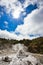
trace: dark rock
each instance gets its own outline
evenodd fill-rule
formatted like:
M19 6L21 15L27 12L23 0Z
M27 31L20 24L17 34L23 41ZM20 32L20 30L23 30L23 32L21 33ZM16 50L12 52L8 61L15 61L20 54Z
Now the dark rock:
M38 64L39 63L35 64L38 65Z
M32 65L33 64L29 61L27 61L28 65Z
M7 56L1 59L6 62L10 62L12 59Z

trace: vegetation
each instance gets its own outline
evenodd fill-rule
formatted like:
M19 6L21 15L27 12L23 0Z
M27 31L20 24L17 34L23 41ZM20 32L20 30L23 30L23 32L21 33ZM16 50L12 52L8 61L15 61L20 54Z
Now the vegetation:
M33 41L29 44L28 49L30 52L37 53L42 53L43 55L43 37L38 38L33 40L31 40Z
M4 49L11 48L13 44L18 44L19 43L23 44L28 47L28 51L34 53L39 53L43 54L43 37L39 37L41 38L37 38L32 40L24 39L19 41L17 40L11 40L1 39L0 37L0 50Z

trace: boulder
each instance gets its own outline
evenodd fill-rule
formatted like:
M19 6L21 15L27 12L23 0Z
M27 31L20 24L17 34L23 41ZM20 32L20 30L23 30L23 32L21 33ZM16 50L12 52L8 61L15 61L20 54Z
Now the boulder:
M12 59L7 56L6 57L2 57L2 60L5 62L10 62Z

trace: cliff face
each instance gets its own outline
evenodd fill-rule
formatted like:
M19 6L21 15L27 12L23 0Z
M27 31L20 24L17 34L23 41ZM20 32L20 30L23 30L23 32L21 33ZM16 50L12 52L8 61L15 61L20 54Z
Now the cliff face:
M17 40L11 40L1 39L0 37L0 51L3 50L9 50L10 49L11 50L12 49L12 45L18 44L19 43L23 44L28 47L28 51L34 53L39 53L43 54L43 37L39 37L41 38L37 38L32 40L24 39L19 41Z

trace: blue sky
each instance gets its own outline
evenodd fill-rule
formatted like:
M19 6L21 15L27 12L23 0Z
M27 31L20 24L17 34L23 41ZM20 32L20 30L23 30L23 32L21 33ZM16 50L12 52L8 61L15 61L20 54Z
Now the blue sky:
M23 39L24 37L25 39L29 39L30 38L31 39L31 38L35 38L40 36L43 36L42 34L43 33L43 30L42 29L43 29L42 23L43 24L43 19L42 16L43 16L43 12L42 12L43 11L43 5L42 4L43 4L43 2L42 1L32 0L31 2L30 0L17 0L16 2L15 0L12 1L12 0L11 1L10 0L9 1L7 0L4 1L2 0L0 1L0 31L1 33L0 33L0 36L1 38L9 38L10 37L12 39L13 37L12 36L14 35L14 40L16 35L16 39ZM9 37L6 37L6 36L9 36ZM2 37L1 34L3 35ZM5 32L5 34L3 32ZM23 31L25 31L23 32ZM21 36L21 38L20 37ZM39 23L40 23L40 24ZM8 33L8 34L7 34ZM11 37L10 36L11 36Z
M1 23L0 28L1 30L5 30L6 29L8 31L14 31L18 25L24 24L23 21L24 17L26 17L28 13L29 14L34 10L38 8L37 5L37 4L32 5L31 3L30 5L25 8L26 15L25 15L23 16L23 14L20 15L20 18L16 19L12 17L11 13L10 14L11 16L10 16L6 13L5 8L4 6L0 6L0 12L3 12L3 14L1 18L0 19L0 25ZM4 22L7 21L8 23L8 27L6 27ZM22 2L21 0L19 1ZM23 2L24 2L24 1L23 0ZM21 20L21 18L22 18L22 19ZM22 16L21 16L21 15L22 15Z

